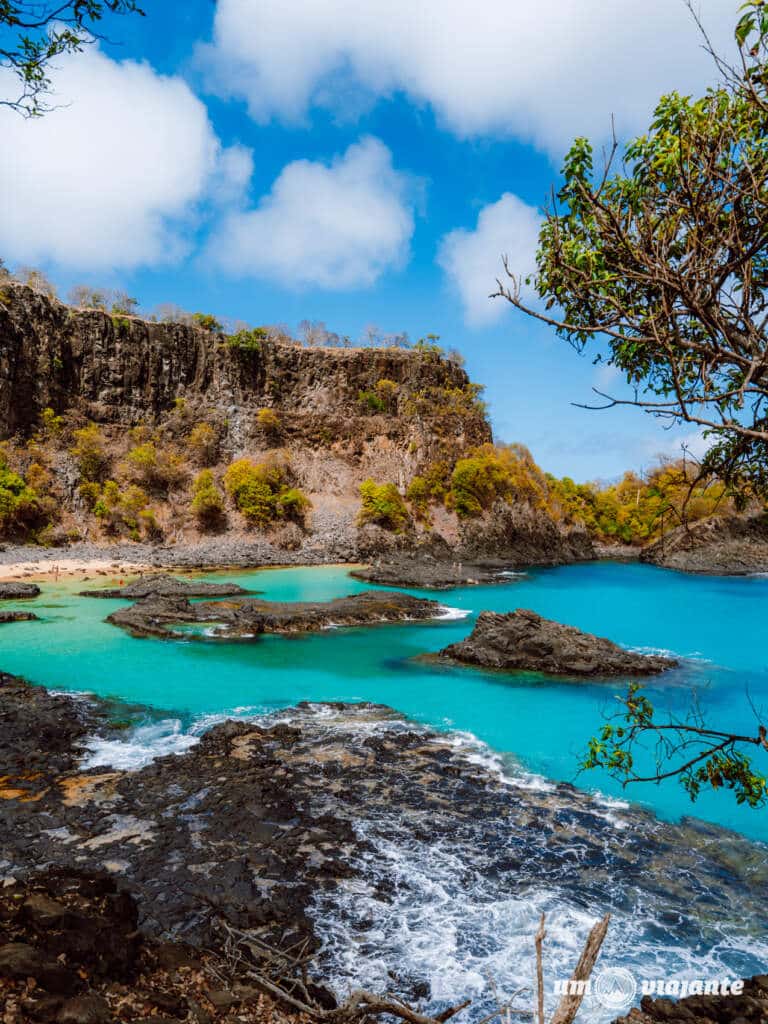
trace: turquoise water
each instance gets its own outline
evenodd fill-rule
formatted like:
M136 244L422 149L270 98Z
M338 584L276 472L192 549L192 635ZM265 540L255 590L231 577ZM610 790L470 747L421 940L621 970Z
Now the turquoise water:
M43 621L0 626L0 668L54 688L89 692L148 705L179 719L180 730L194 729L220 715L249 713L289 706L300 700L369 700L389 704L418 722L469 732L534 773L648 805L661 816L673 819L689 814L739 830L755 839L768 839L768 811L739 808L728 794L705 793L693 807L677 783L621 789L613 780L592 773L576 777L578 758L623 684L560 683L527 674L513 677L467 669L435 667L412 661L413 656L438 649L468 634L478 611L528 607L544 615L608 637L627 646L668 650L685 659L682 668L647 686L654 702L681 712L690 705L692 685L698 689L701 707L709 722L754 733L754 716L748 701L768 709L768 655L766 651L768 579L690 577L643 565L605 562L531 571L502 585L461 589L437 594L442 604L471 613L463 619L329 632L305 637L265 637L251 643L209 643L134 639L102 620L122 602L77 598L81 583L46 584L41 598L18 605L35 610ZM233 580L277 600L322 600L371 588L350 578L344 566L221 573L215 577ZM108 585L109 577L98 577L86 586Z

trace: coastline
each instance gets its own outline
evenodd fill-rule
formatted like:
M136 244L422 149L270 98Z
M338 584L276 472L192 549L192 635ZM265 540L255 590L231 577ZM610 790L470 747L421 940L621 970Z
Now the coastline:
M440 948L420 966L414 955L434 928L480 927L480 937L509 974L498 981L515 987L527 978L538 910L546 908L555 936L569 929L586 930L592 917L610 909L616 915L608 955L621 961L650 942L643 929L648 910L636 902L637 869L657 878L654 911L680 920L678 953L719 938L694 912L696 887L709 883L719 919L750 931L761 918L767 879L755 877L750 841L722 830L714 847L711 828L664 822L636 806L621 807L563 784L531 785L529 778L510 773L475 740L415 724L382 704L302 703L272 715L222 721L203 732L195 746L132 771L107 765L84 768L81 753L93 732L110 735L109 708L100 698L74 699L4 677L0 679L7 715L0 722L0 749L12 775L2 801L4 885L35 886L42 865L108 876L135 901L142 941L184 940L196 947L219 948L221 918L235 929L255 929L278 950L304 940L314 955L311 977L340 993L357 983L379 992L394 984L403 996L437 1013L448 1002L475 995L470 1021L484 1016L489 996L471 988L475 967L451 953L452 978L441 977ZM485 909L497 888L504 893L509 922L484 935ZM556 941L550 950L552 974L570 969L573 950ZM43 728L49 739L29 773L29 739ZM737 915L722 880L725 868L741 897ZM397 922L406 914L414 932L404 947ZM356 937L369 931L382 941L360 947ZM572 858L574 841L586 851L583 861ZM640 863L624 874L628 852ZM587 904L572 901L577 893L589 894Z

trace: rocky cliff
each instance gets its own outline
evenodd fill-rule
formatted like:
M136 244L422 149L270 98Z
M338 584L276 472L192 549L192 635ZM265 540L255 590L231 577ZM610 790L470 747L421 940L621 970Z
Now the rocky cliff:
M712 517L687 527L679 527L645 549L640 556L643 561L669 568L688 572L718 575L742 575L768 572L768 515L762 513L757 515Z
M140 318L72 308L22 285L9 283L0 292L0 440L13 438L19 472L30 461L21 447L38 431L46 408L64 417L64 436L55 452L43 444L42 463L53 478L52 491L63 512L60 534L100 543L105 540L80 496L78 474L66 438L89 421L101 426L115 468L128 451L130 429L144 430L160 448L186 455L190 429L202 420L213 426L217 439L215 459L209 462L219 482L225 466L243 455L258 461L276 453L289 460L295 478L314 506L304 530L286 529L267 535L249 530L235 512L215 537L201 535L189 511L193 464L186 485L152 503L166 541L201 545L199 561L294 561L353 560L389 549L410 548L426 530L422 521L400 535L371 526L358 530L359 486L365 478L394 483L402 494L414 476L437 462L450 466L493 437L476 389L461 366L434 353L388 348L313 348L261 338L254 346L236 346L221 334L189 324L151 322ZM511 509L499 537L499 518L491 515L467 532L454 515L440 508L431 526L455 551L467 546L491 555L515 548L517 534L525 547L525 561L564 561L592 552L585 535L566 541L549 514L527 506ZM365 405L360 394L373 394L380 381L388 384L387 401ZM278 428L264 429L263 410L273 411Z

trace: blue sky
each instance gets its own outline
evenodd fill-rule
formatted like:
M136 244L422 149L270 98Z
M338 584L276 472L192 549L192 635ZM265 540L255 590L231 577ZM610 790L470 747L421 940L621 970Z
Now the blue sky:
M672 88L701 91L714 75L682 0L502 0L369 0L363 5L346 0L192 0L182 5L146 0L147 17L109 21L110 40L61 65L55 81L61 108L32 123L0 108L0 254L9 265L42 266L64 295L75 282L126 288L147 310L164 301L256 324L321 319L332 330L358 338L369 324L417 338L431 331L463 352L472 378L485 384L497 439L525 442L545 469L581 479L606 478L649 464L657 452L674 453L687 433L630 410L588 413L570 403L589 400L591 386L620 386L610 372L577 355L545 327L488 298L504 251L520 272L532 269L538 218L570 140L579 133L604 141L613 114L621 136L641 131L659 94ZM701 13L716 43L726 48L736 6L728 0L702 0Z

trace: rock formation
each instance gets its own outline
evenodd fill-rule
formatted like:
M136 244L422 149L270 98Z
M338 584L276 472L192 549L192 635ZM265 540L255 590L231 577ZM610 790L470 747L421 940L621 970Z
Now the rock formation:
M246 594L246 590L235 583L214 583L197 580L181 579L162 573L144 575L124 586L115 588L92 589L81 592L79 596L116 599L141 599L149 597L182 597L186 598L225 597Z
M35 584L20 582L5 582L0 584L0 600L10 600L29 599L39 596L41 592L40 587Z
M172 627L183 624L210 624L205 635L207 639L253 639L264 633L286 633L315 632L334 627L362 626L434 618L440 615L441 607L437 602L405 594L382 591L367 591L362 593L325 602L273 602L254 599L190 603L186 598L148 597L110 614L107 621L129 631L132 636L168 638L182 636L193 639L195 634L181 633Z
M768 514L750 516L714 517L686 527L679 527L642 551L641 560L664 567L693 573L735 575L741 575L762 572L768 573Z
M444 648L438 656L469 664L495 669L538 672L550 675L582 677L604 677L655 674L676 666L677 662L669 658L644 655L625 650L608 640L544 618L530 610L520 609L506 614L485 611L481 613L471 634L467 639Z

